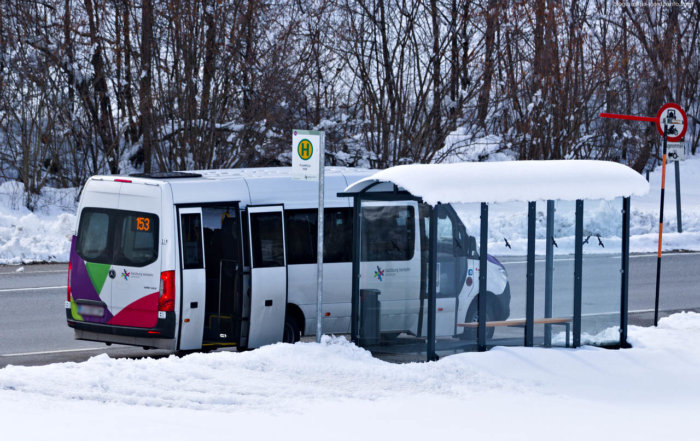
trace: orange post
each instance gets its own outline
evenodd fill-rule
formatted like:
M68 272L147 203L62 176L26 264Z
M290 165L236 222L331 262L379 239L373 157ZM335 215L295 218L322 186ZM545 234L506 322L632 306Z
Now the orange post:
M658 242L657 265L656 284L655 301L654 326L658 326L659 297L660 285L660 271L661 267L662 245L663 221L664 202L665 192L665 180L667 156L667 127L664 123L664 137L662 163L662 179L661 183L660 206L659 237Z

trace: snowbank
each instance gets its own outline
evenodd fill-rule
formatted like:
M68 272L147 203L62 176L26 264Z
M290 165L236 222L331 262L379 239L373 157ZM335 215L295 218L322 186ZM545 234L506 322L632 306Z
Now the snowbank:
M511 150L503 147L503 141L501 136L492 134L481 137L473 138L470 134L473 130L469 130L465 127L459 127L447 136L444 147L434 154L436 162L443 163L469 162L476 161L508 161L517 159L517 154Z
M33 213L25 207L25 194L22 184L11 181L0 184L0 264L16 264L38 262L67 262L69 258L69 247L75 221L76 197L77 189L58 189L46 188L33 201L36 207Z
M617 351L588 347L577 349L497 348L485 353L458 354L430 363L392 364L372 358L370 354L340 338L324 337L322 343L277 344L246 353L219 352L161 359L124 360L99 356L82 363L68 363L39 367L6 367L0 371L0 414L6 439L74 439L77 433L100 433L100 439L122 439L127 435L141 439L162 440L252 436L256 439L404 439L408 440L449 438L469 434L469 438L510 439L640 439L692 439L696 437L695 419L700 407L700 314L682 313L661 320L658 329L630 327L629 333L634 349Z

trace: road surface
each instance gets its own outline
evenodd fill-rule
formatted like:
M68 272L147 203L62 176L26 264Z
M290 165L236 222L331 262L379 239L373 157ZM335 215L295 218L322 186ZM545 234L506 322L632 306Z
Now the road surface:
M81 361L98 354L105 353L115 357L168 356L168 351L151 351L120 345L107 346L101 343L73 340L73 331L66 325L65 310L67 265L62 264L25 265L23 271L17 273L17 266L0 266L0 368L9 364L31 365L65 361ZM587 255L584 261L583 300L584 332L618 324L618 316L620 297L620 255ZM664 254L662 267L661 304L662 316L681 310L700 310L700 253ZM631 255L630 268L629 308L631 324L649 325L653 319L656 266L656 255ZM553 306L555 316L572 316L573 258L566 256L555 259ZM511 318L525 317L525 279L526 263L524 257L501 259L508 271L512 289ZM538 258L536 262L536 317L544 317L544 259Z

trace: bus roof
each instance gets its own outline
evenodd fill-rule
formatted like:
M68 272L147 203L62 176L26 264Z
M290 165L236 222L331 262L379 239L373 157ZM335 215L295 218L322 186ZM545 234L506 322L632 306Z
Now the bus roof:
M639 173L624 165L612 162L593 160L551 160L539 161L471 162L447 164L418 164L398 166L379 171L348 186L343 193L347 196L359 193L390 190L383 183L391 183L390 187L396 186L432 205L439 203L505 202L516 201L598 199L613 199L617 197L640 196L649 192L649 184Z
M108 175L94 176L91 180L106 181L131 182L136 184L159 185L168 185L172 190L173 203L178 204L203 203L230 201L240 201L243 205L282 204L289 208L311 208L318 205L317 182L291 179L291 167L268 167L261 168L226 169L212 170L197 170L180 173L158 173L151 176L142 174L129 176ZM371 174L373 170L342 167L325 167L325 199L328 206L348 206L349 200L337 198L337 193L354 182Z

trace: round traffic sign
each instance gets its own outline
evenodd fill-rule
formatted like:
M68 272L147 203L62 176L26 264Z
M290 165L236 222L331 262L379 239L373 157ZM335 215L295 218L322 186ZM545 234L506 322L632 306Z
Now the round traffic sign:
M656 121L656 127L661 136L664 136L664 123L668 129L667 138L667 142L677 142L682 140L687 130L688 125L688 121L686 113L678 104L672 103L667 103L657 112Z

